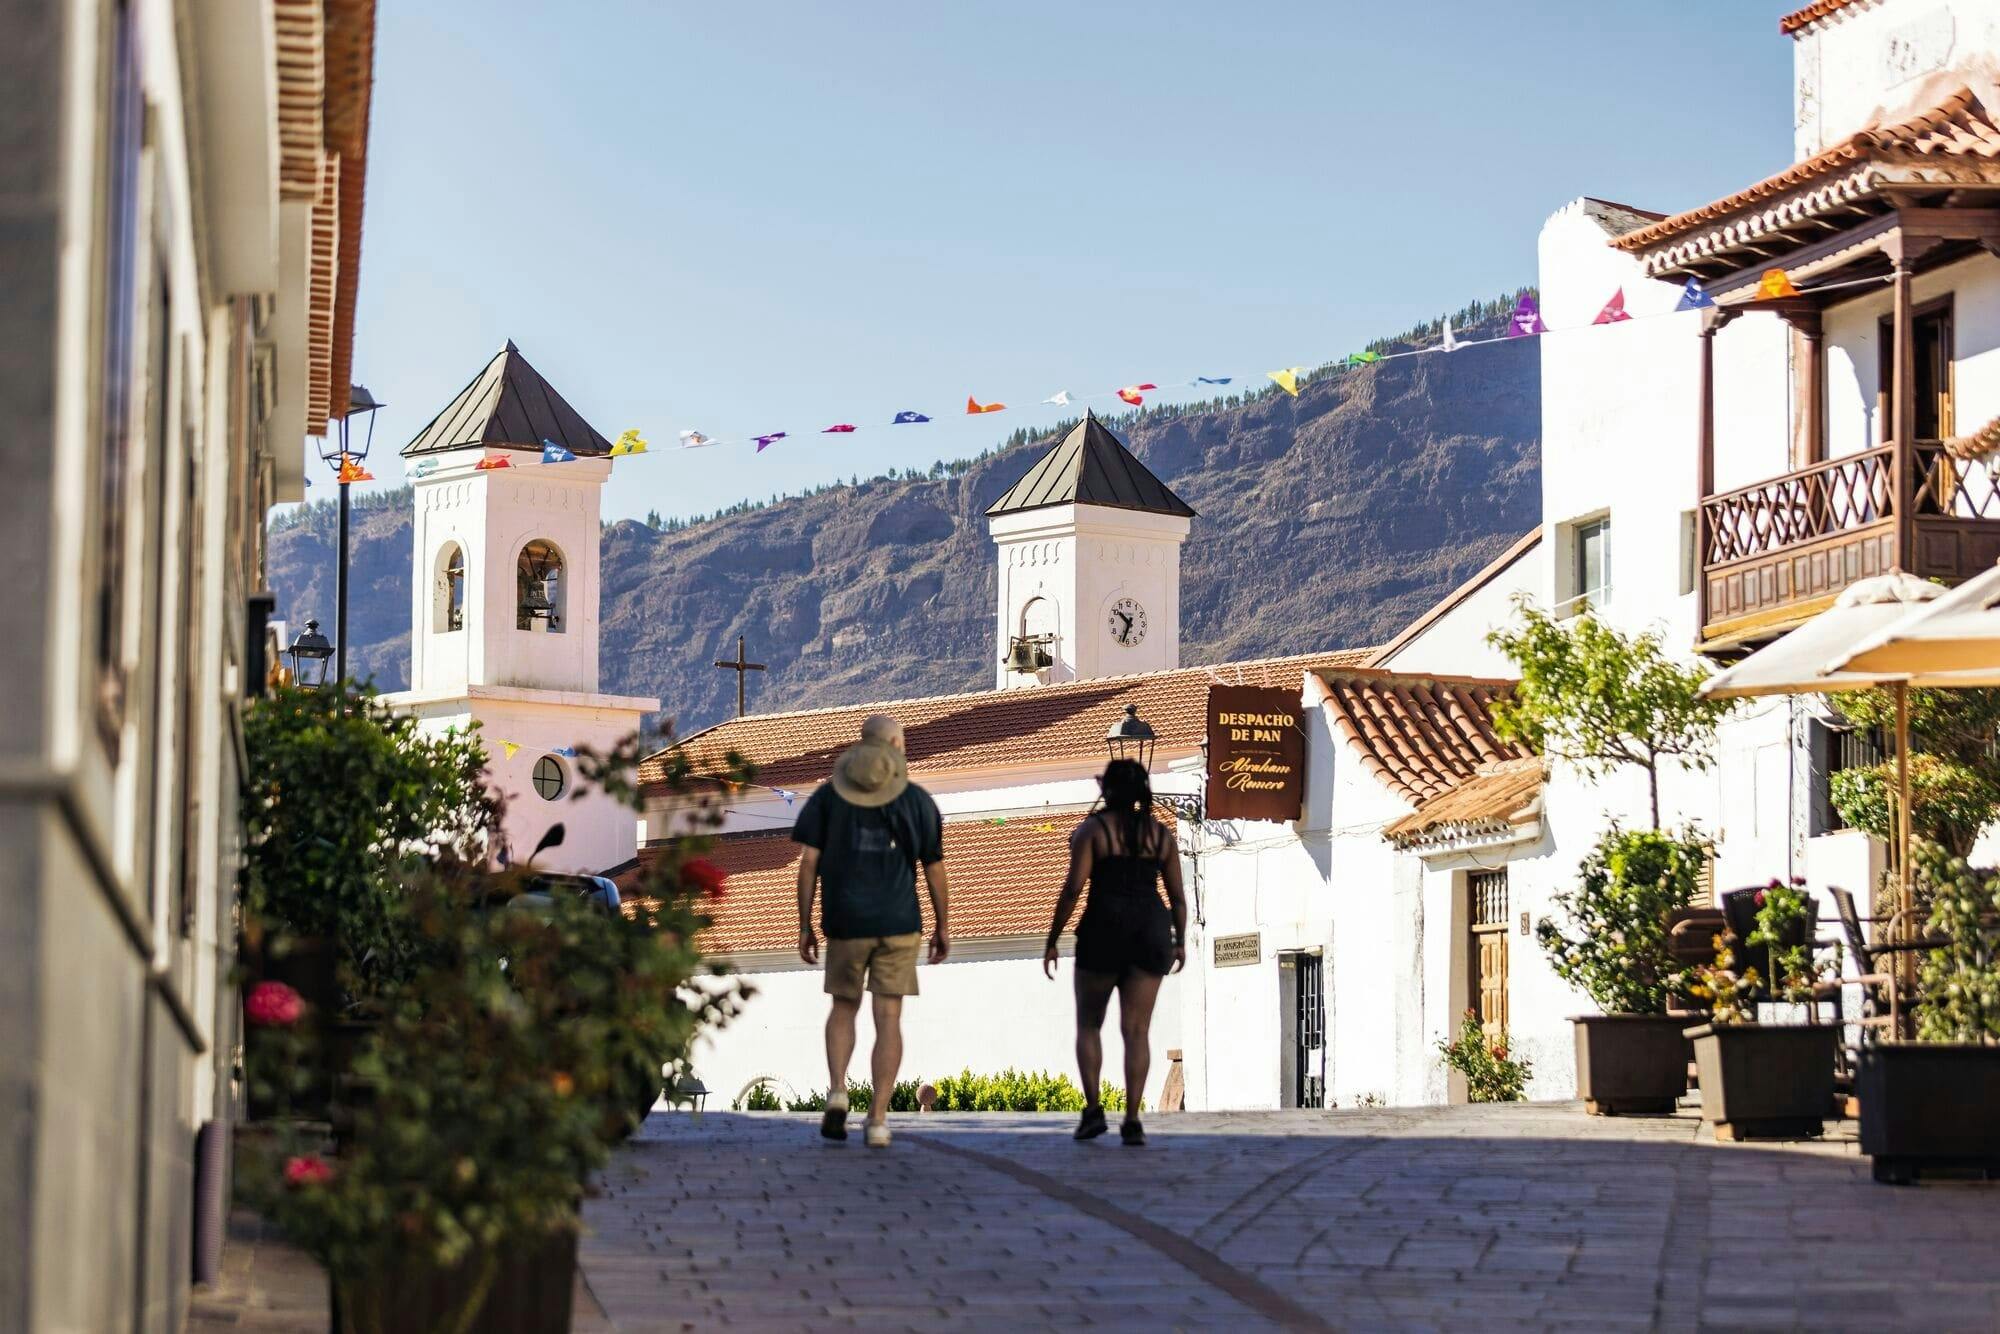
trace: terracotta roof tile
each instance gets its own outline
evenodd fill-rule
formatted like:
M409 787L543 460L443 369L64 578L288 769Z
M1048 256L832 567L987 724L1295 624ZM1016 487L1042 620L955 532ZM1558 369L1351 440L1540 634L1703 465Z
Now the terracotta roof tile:
M1952 438L1944 442L1946 450L1958 459L1982 460L2000 451L2000 417L1996 417L1972 433Z
M1859 0L1815 0L1815 2L1782 17L1779 23L1781 33L1791 35L1816 22L1859 2Z
M1962 87L1925 111L1887 125L1870 126L1764 180L1717 201L1669 217L1614 240L1611 244L1628 252L1642 252L1716 222L1871 164L1908 164L1945 159L2000 160L2000 129L1986 106L1970 88Z
M1491 705L1510 691L1511 682L1460 678L1414 676L1370 671L1324 670L1318 672L1329 693L1328 703L1338 732L1356 751L1364 768L1391 791L1419 807L1459 786L1496 762L1533 757L1524 745L1502 741L1494 730Z
M1003 825L971 820L944 824L944 853L950 879L950 904L954 939L965 940L1040 936L1046 932L1068 863L1068 840L1082 814L1074 811L1009 820ZM796 868L800 850L786 831L722 837L708 857L729 874L724 895L711 910L713 924L700 938L704 950L717 955L796 948ZM919 896L926 935L933 924L927 898L920 885ZM638 864L649 864L657 849L642 849ZM635 875L630 867L618 879L628 887Z
M1427 835L1525 823L1534 817L1545 771L1542 761L1534 757L1501 761L1482 767L1477 773L1383 828L1384 836L1402 845L1420 841Z
M732 719L695 735L685 743L696 774L720 774L726 754L734 750L756 766L758 783L802 789L824 781L838 755L857 739L861 722L873 713L886 713L904 722L909 768L913 775L1103 758L1105 733L1129 702L1156 732L1160 755L1196 750L1204 741L1206 690L1211 683L1300 687L1307 672L1354 666L1371 656L1373 649L1355 649L1016 689L989 691ZM657 785L665 774L658 754L640 765L641 786Z

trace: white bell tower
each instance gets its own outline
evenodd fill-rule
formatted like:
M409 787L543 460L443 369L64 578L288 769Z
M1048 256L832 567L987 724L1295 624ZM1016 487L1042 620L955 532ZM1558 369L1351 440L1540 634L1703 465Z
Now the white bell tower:
M389 704L420 717L429 732L479 723L491 783L507 797L506 834L516 856L525 856L554 821L565 823L565 841L536 861L544 868L599 873L636 855L635 813L598 793L573 801L578 748L605 750L640 728L657 699L599 694L600 511L602 487L611 474L610 444L576 413L510 343L403 451L414 491L410 690L386 697Z
M1171 669L1179 666L1180 552L1196 513L1128 451L1091 413L986 512L998 555L997 687L1011 688Z

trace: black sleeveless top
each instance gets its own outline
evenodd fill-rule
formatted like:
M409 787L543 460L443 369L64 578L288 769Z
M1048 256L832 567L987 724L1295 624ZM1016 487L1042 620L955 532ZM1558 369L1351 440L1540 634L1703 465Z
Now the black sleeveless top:
M1133 969L1162 977L1173 967L1173 918L1157 887L1163 872L1163 858L1119 848L1123 831L1101 812L1092 815L1101 825L1112 851L1094 856L1084 913L1077 929L1077 966L1084 971L1120 976ZM1149 817L1142 826L1144 841L1164 852L1163 829Z

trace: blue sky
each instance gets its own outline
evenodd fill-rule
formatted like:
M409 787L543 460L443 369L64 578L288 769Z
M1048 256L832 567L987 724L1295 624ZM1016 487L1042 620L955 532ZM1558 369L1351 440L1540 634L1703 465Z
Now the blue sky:
M604 500L607 518L693 513L822 482L973 454L1017 428L1056 420L1043 396L1314 363L1534 277L1534 238L1548 212L1585 192L1659 210L1691 206L1753 181L1790 160L1790 44L1776 29L1789 4L1739 0L1253 4L1127 3L683 3L430 0L382 7L354 373L384 401L371 465L384 486L403 480L396 453L509 336L606 436L637 426L655 452L620 464ZM792 437L759 457L746 447L678 451L680 428L729 437L786 429ZM932 424L828 436L832 422L883 423L905 408L933 415ZM1017 410L966 418L968 394Z

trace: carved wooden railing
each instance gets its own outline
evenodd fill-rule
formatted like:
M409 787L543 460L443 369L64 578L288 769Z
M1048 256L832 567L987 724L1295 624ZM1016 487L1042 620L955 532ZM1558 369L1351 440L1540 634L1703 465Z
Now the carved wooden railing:
M1951 455L1940 441L1917 441L1914 447L1914 468L1913 508L1917 514L1966 519L2000 519L2000 483L1989 461L1964 459Z
M1704 566L1710 567L1762 555L1861 528L1894 517L1893 447L1886 446L1828 461L1703 500Z

